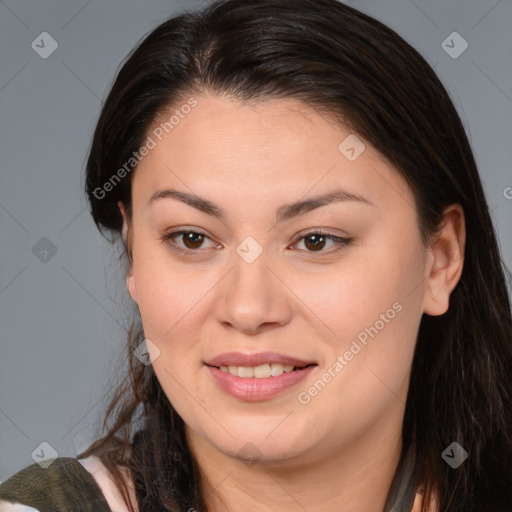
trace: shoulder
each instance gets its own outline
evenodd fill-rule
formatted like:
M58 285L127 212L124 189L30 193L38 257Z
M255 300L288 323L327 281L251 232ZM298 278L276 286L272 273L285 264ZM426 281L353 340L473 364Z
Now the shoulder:
M92 456L82 460L70 457L57 457L46 469L37 464L29 465L0 484L0 512L31 512L35 511L44 512L48 510L76 511L76 505L80 505L80 510L90 510L96 512L127 512L127 509L110 476L106 469L97 457Z

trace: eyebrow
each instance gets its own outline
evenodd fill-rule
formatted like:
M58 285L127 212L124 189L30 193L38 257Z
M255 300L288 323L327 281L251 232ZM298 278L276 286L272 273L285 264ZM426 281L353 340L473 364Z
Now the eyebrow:
M370 200L358 194L345 191L341 189L340 189L318 196L308 199L299 201L281 206L276 213L276 218L278 223L309 212L322 206L338 202L352 201L375 206ZM148 206L160 199L176 199L209 215L215 216L220 219L225 219L225 214L224 210L210 201L194 194L187 193L172 189L162 189L154 192L148 201Z

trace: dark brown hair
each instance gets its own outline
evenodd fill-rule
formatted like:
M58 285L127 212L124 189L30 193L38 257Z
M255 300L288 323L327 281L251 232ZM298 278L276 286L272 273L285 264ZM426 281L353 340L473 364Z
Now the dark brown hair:
M445 88L424 58L389 27L335 0L227 0L214 3L201 10L174 16L151 31L126 59L108 95L96 128L87 165L86 187L94 221L101 231L118 241L123 222L117 204L120 200L131 213L131 175L117 181L106 194L104 186L141 146L158 115L188 97L206 92L225 95L240 101L262 101L279 98L296 98L340 121L367 140L395 166L414 192L421 234L426 245L440 224L444 207L458 202L464 208L467 236L463 274L451 295L449 310L439 317L422 316L413 364L403 426L403 450L385 510L397 507L394 492L405 481L413 491L421 484L426 494L425 506L437 492L441 512L484 511L501 512L512 511L512 325L509 296L497 242L472 150L460 119ZM128 337L126 378L116 390L103 424L107 432L78 457L96 454L116 477L120 489L125 490L118 467L128 467L135 481L139 511L167 511L207 510L200 490L201 476L185 440L183 422L166 397L152 369L135 359L134 350L143 339L140 317L136 315ZM469 458L455 470L442 460L441 452L455 440L469 453ZM405 479L405 461L414 460L414 478Z

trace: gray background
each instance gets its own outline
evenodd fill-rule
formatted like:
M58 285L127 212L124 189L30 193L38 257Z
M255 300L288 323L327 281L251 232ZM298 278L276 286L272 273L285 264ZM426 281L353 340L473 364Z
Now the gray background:
M85 159L101 103L122 59L144 34L178 10L195 8L208 2L164 0L137 1L133 0L4 0L0 2L0 225L1 233L0 256L0 481L35 461L42 449L48 457L52 448L61 456L75 456L96 433L95 427L101 419L115 364L123 348L128 303L124 280L117 266L117 254L98 233L89 215L83 191ZM510 0L356 0L346 2L392 27L427 58L449 90L466 127L475 152L507 266L512 269L512 168L512 4ZM43 32L47 32L59 43L56 51L44 60L30 45ZM453 58L442 48L442 42L456 30L470 45L458 58ZM460 41L448 42L454 52L461 48Z

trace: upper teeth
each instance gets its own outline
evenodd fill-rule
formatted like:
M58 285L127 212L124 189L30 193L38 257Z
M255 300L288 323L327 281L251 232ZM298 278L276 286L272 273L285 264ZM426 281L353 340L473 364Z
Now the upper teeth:
M254 367L222 366L220 366L220 371L229 372L230 374L244 378L267 378L272 376L274 377L294 371L294 365L284 365L277 363L272 363L270 364L265 364Z

